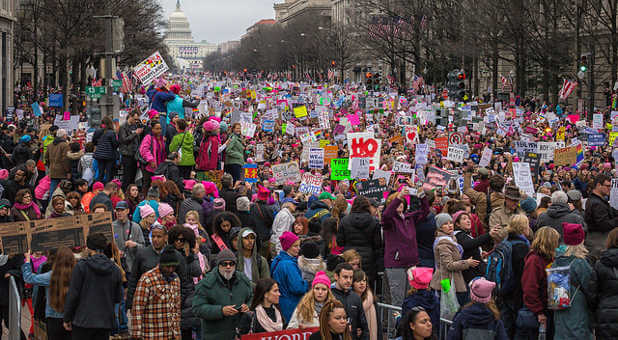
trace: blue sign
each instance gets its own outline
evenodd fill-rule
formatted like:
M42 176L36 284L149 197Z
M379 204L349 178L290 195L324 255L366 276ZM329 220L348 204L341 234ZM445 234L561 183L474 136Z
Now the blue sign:
M33 112L36 117L38 117L42 115L41 109L37 101L31 105Z
M591 146L601 146L605 145L606 142L605 135L600 133L596 133L594 134L588 134L588 145Z
M274 128L274 120L266 120L266 119L262 121L262 130L266 132L273 132Z
M52 107L63 107L63 94L50 94L49 97L49 106Z

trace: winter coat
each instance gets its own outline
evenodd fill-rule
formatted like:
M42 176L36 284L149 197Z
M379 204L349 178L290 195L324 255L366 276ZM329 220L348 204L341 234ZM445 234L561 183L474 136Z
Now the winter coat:
M241 272L236 271L234 277L230 281L225 281L220 274L217 268L209 272L197 285L192 306L193 314L201 320L201 340L233 339L235 332L241 318L241 313L231 316L223 316L222 307L230 305L234 305L245 304L249 307L252 297L252 288L250 280Z
M586 260L572 256L558 256L553 263L552 267L570 266L570 272L569 276L571 299L571 307L567 309L554 311L554 340L583 339L594 340L593 331L593 310L588 307L595 301L596 294L591 283L593 275L593 270Z
M316 258L306 258L301 255L298 258L298 265L302 273L302 279L308 282L312 282L315 276L318 271L326 271L327 267L325 262L320 255Z
M588 232L586 236L586 247L595 257L604 248L608 233L616 227L618 227L618 210L617 210L610 206L608 200L605 199L593 193L592 192L586 202L584 213L584 219L586 222L588 228Z
M327 210L328 212L320 217L320 222L322 223L327 218L331 217L330 209L327 204L319 200L315 200L309 204L309 208L305 214L306 219L311 219L312 217L318 213L323 210Z
M548 264L552 262L552 259L548 259L542 256L533 250L525 258L524 270L521 281L523 293L523 300L524 304L529 310L538 315L543 314L547 306L547 278L545 270Z
M13 163L17 166L17 165L24 164L27 160L32 159L33 159L33 154L28 143L21 142L17 144L17 145L14 149L12 155L12 159Z
M467 286L462 273L465 270L471 268L466 259L462 259L462 255L457 247L456 238L441 231L437 231L436 240L434 243L434 258L436 268L429 286L434 290L441 291L441 286L440 281L447 278L452 280L454 284L457 293L467 292ZM444 237L441 239L437 239L440 237Z
M41 274L37 274L33 273L33 263L27 262L22 265L22 271L23 281L28 284L35 286L39 286L38 291L39 295L41 293L40 289L44 288L44 292L46 297L45 312L45 318L63 318L63 313L55 311L50 305L49 291L49 287L51 279L52 272L51 270ZM34 297L33 296L33 301L36 301Z
M25 210L20 210L13 206L10 211L10 215L12 219L16 222L27 221L35 221L33 220L41 219L43 216L38 215L33 207L29 207ZM23 211L28 217L27 219L22 212Z
M113 160L117 159L117 150L119 145L118 140L116 134L113 130L109 129L97 129L93 137L93 142L96 147L94 155L94 158L98 160Z
M279 304L281 309L282 314L285 320L289 320L293 311L300 300L310 287L310 283L302 279L302 274L297 262L297 258L292 257L286 251L282 251L272 260L271 268L272 278L278 283L281 295Z
M199 147L196 169L206 171L211 170L216 170L218 163L218 150L220 141L218 136L212 135L213 136L204 137L203 142L202 140Z
M170 152L181 152L181 157L178 165L183 166L191 166L195 165L194 150L193 152L194 138L190 132L187 131L176 134L173 138L170 144Z
M70 172L71 168L70 160L68 159L67 154L70 150L69 145L64 138L56 138L48 147L45 155L46 163L49 169L49 175L51 179L65 179Z
M261 201L258 201L251 205L250 212L252 218L255 222L255 232L257 233L258 239L261 242L269 240L271 236L274 219L275 214L272 207L268 205Z
M478 238L472 238L468 232L461 230L455 230L455 237L457 241L462 247L464 251L462 257L464 259L472 258L479 261L479 265L476 267L471 267L463 271L462 274L466 283L469 283L474 278L478 276L483 276L485 273L485 264L481 257L481 246L491 242L491 238L489 234L485 234L477 237Z
M519 310L523 305L523 295L521 281L523 275L525 259L528 253L530 248L527 243L517 242L512 242L516 240L522 240L523 236L513 234L509 234L506 240L511 241L512 247L512 255L511 253L513 275L515 280L514 285L510 291L505 293L505 295L501 297L503 302L509 304L512 308L512 310Z
M79 261L74 268L71 277L71 281L64 305L64 322L71 322L75 326L85 328L101 328L111 330L115 324L115 304L120 303L122 299L123 291L121 271L115 263L100 252Z
M492 339L501 340L510 340L504 327L502 320L496 320L494 314L484 304L474 303L467 307L463 307L455 316L453 322L448 331L448 340L457 340L464 339L465 332L474 332L467 334L466 338L470 338L474 336L479 339L488 340Z
M173 112L178 113L176 114L180 117L178 118L184 119L184 113L185 113L183 105L183 98L178 95L175 95L175 98L167 102L166 109L167 109L168 119L168 125L169 123L169 114Z
M267 260L257 252L258 246L256 241L252 250L251 261L251 275L250 279L253 285L259 280L266 278L270 278L270 272ZM238 237L237 244L237 264L236 269L244 274L245 259L243 253L244 248L242 241L242 237ZM250 229L246 227L240 230L239 235L243 235L243 232Z
M132 217L132 221L139 224L142 218L141 217L139 208L144 205L147 204L154 210L156 217L157 215L157 219L159 218L159 214L158 210L159 204L160 203L155 200L144 200L139 203L134 210Z
M417 222L415 226L416 232L416 238L418 250L418 266L433 268L434 264L433 243L435 239L435 233L436 229L435 220L435 214L431 212L424 218Z
M420 209L412 212L405 212L403 217L397 213L397 208L403 202L396 197L385 209L382 215L382 220L384 244L384 264L385 268L408 268L418 263L418 254L415 225L419 222L426 218L429 212L429 205L427 199L423 197Z
M362 304L362 301L359 295L350 289L346 291L340 290L336 286L331 286L331 291L337 300L338 300L343 304L352 330L351 334L353 340L369 340L369 333L368 324ZM361 329L362 331L360 338L357 334L357 329Z
M346 250L353 249L357 251L362 259L362 268L367 274L369 279L367 283L371 284L374 280L377 274L377 261L383 257L381 249L382 247L380 226L378 220L368 212L352 212L343 218L339 226L337 233L337 244Z
M274 219L272 226L272 234L270 238L270 242L275 245L275 254L277 254L282 250L281 245L279 238L285 231L290 231L290 229L293 225L295 221L295 218L292 214L287 208L283 208L277 214Z
M159 164L163 163L166 157L165 152L165 146L162 137L156 138L153 134L148 134L143 140L140 145L139 150L141 155L148 163L152 162L156 163L154 169L150 164L146 164L145 170L149 172L154 173L159 165Z
M165 176L166 180L173 181L176 185L182 194L184 187L184 183L183 179L180 174L180 171L177 165L171 161L167 160L159 164L154 173L154 174L159 175Z
M141 227L136 223L129 219L124 223L117 219L112 224L114 240L119 250L123 252L126 260L127 267L126 269L128 273L132 272L132 267L137 251L145 246L145 240L141 231ZM129 248L125 246L125 242L130 240L137 243L137 247Z
M431 319L431 323L436 325L440 325L440 302L438 298L432 290L428 289L424 289L422 290L418 290L413 294L407 296L404 300L402 306L402 310L401 315L405 315L414 307L420 306L424 308L429 315Z
M10 274L16 278L20 279L21 275L21 266L24 262L24 255L0 255L0 306L5 306L8 310L9 302L9 278L4 276L7 274Z
M139 280L144 273L159 265L160 253L155 251L151 244L149 246L137 249L133 263L131 266L132 270L128 282L126 305L126 309L131 309L134 295ZM141 227L139 232L141 236Z
M229 138L225 151L225 165L230 164L243 165L245 160L244 157L245 148L241 138L243 137L232 133Z
M288 323L287 329L298 329L302 325L303 328L308 328L319 327L319 315L316 310L314 305L313 315L311 320L303 320L299 314L298 306L295 308L291 318Z
M167 112L166 103L174 99L176 95L171 92L166 92L157 90L157 91L152 94L151 103L152 103L151 108L159 112L160 113L165 113Z
M493 208L489 218L489 227L499 225L505 226L509 224L511 217L519 214L526 215L518 206L513 212L509 212L504 205Z
M177 215L178 217L178 224L184 224L185 222L186 213L192 210L194 210L198 212L200 220L200 224L203 226L207 226L206 221L206 216L204 213L202 206L202 199L198 199L193 197L189 197L182 202L179 211Z
M595 273L592 284L596 290L598 304L596 311L596 319L597 323L596 334L599 339L614 339L618 338L618 323L615 322L618 320L618 248L611 248L602 252L599 261L594 265Z
M563 233L562 224L566 222L567 223L580 224L586 230L586 225L582 216L574 211L571 211L568 205L563 203L553 203L547 210L539 216L536 222L536 226L537 230L544 226L549 226L557 230L560 234L560 238L562 241Z
M138 126L134 125L130 125L126 123L120 126L118 135L119 149L120 152L123 157L128 157L131 159L133 159L140 145L141 135L134 133Z
M241 222L241 225L249 228L257 232L256 229L257 229L255 220L254 219L250 212L240 211L242 212L235 212L235 213ZM227 208L228 207L226 203L226 210Z

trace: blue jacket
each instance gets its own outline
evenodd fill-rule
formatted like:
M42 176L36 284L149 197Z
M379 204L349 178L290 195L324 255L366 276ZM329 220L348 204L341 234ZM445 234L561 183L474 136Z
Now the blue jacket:
M306 219L310 219L315 215L322 210L326 209L326 210L330 211L330 209L327 204L319 200L315 200L309 204L309 208L305 214ZM323 222L326 218L331 217L331 216L330 212L324 215L320 218L320 222Z
M159 212L158 207L159 209L159 204L157 201L153 200L145 200L141 202L136 206L136 207L132 217L133 222L137 223L139 224L142 218L141 217L140 213L139 208L147 203L152 207L155 212L158 220L159 216Z
M458 340L463 339L463 333L464 329L475 329L474 336L478 336L479 339L488 340L492 339L482 335L483 330L493 330L495 335L493 339L498 340L510 340L505 330L502 320L496 320L493 314L484 304L475 303L471 305L463 308L455 315L453 323L450 327L447 340Z
M184 119L185 109L184 111L183 102L183 98L177 95L176 94L174 99L167 102L167 110L168 116L167 121L168 125L170 123L169 119L169 115L171 112L175 112L179 115L177 116L181 119Z
M293 312L298 303L309 288L309 283L302 279L302 274L297 262L297 258L292 257L286 252L282 250L272 262L271 267L272 278L278 283L281 295L280 298L280 304L281 312L286 322L290 320Z
M51 278L52 270L42 274L32 274L32 267L30 263L24 263L22 266L22 274L24 282L34 285L45 287L46 300L45 313L46 318L56 318L63 319L63 313L56 312L49 304L50 300L49 295L49 287Z
M151 108L159 112L165 113L167 112L166 103L169 101L174 100L175 96L176 95L170 92L156 91L158 92L152 93L151 104L152 102Z
M423 307L430 316L432 325L436 325L437 328L440 324L440 305L439 300L435 294L430 290L424 289L426 290L419 290L415 293L406 297L403 302L402 307L402 316L404 316L413 308L418 306Z

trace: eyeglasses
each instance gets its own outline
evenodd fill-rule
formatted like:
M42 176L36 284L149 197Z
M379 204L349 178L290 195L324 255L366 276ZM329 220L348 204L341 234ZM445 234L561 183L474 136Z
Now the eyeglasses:
M25 195L24 194L23 199L30 199L33 197L30 195Z
M235 266L235 262L231 261L224 261L220 263L219 266L226 267L233 267Z

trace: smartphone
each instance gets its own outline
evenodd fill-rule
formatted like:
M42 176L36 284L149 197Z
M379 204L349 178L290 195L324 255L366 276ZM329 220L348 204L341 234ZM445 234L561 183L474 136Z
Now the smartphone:
M242 305L240 304L238 304L234 306L234 310L235 308L238 312L239 311L242 309Z

